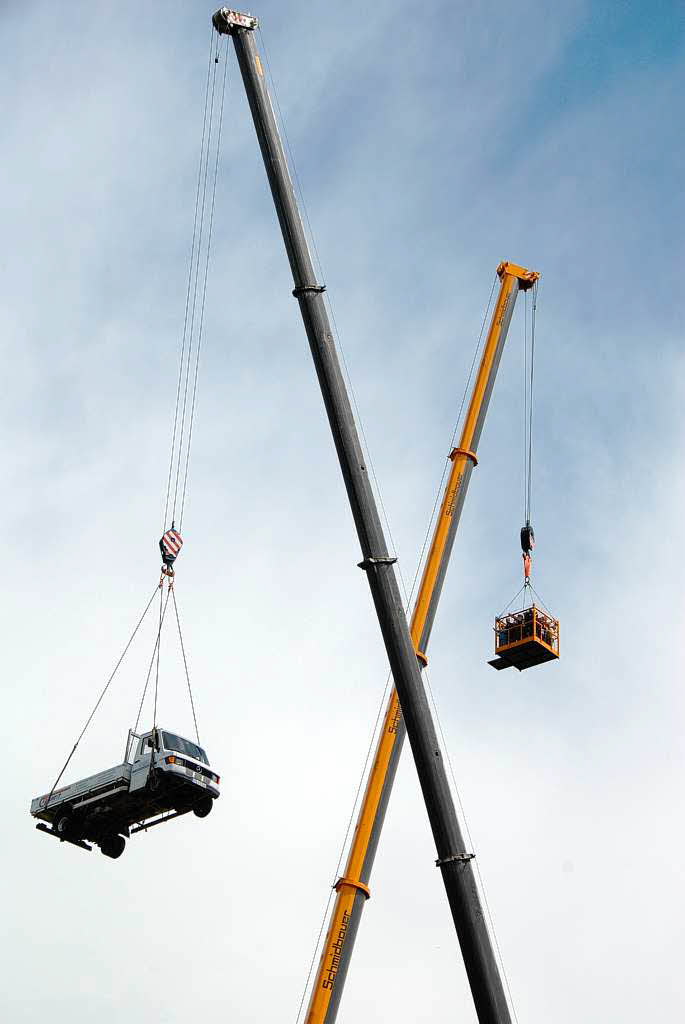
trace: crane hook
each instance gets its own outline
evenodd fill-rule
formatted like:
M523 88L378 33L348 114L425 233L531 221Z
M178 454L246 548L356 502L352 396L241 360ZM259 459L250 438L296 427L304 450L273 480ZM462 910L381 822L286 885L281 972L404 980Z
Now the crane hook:
M524 585L529 583L532 566L532 554L535 542L534 530L528 520L525 525L521 528L520 537L522 552L524 572Z

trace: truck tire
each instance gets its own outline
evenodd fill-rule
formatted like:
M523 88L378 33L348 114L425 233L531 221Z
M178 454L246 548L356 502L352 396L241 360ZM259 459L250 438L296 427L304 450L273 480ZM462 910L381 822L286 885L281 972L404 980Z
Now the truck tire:
M126 843L124 837L117 835L106 836L101 842L100 846L102 854L112 859L117 859L124 851Z
M205 796L200 799L200 801L193 806L193 812L197 817L202 818L206 817L211 812L213 804L213 798L210 796Z
M59 837L63 841L73 838L74 828L74 824L73 815L70 810L65 809L58 812L53 823L53 830Z

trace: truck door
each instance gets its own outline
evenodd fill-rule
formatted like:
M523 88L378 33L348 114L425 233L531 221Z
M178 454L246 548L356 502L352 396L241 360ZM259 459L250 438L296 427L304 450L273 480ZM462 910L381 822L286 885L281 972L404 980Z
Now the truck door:
M132 766L131 774L130 793L141 789L146 785L149 775L151 762L154 752L153 740L150 733L141 737L139 748Z

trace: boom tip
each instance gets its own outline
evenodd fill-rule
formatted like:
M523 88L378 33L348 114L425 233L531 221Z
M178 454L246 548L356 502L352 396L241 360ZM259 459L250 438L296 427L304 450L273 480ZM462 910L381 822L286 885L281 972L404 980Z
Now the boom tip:
M234 33L236 29L242 29L253 30L258 27L258 20L248 13L241 13L226 7L221 7L216 11L212 17L212 22L214 27L219 34L225 34L229 35Z

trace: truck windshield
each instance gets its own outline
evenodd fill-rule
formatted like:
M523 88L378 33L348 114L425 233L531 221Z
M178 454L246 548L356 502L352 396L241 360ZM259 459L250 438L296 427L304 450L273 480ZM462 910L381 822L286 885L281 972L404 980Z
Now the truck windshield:
M163 734L164 744L164 748L188 755L207 764L209 763L205 753L198 745L188 740L165 731Z

